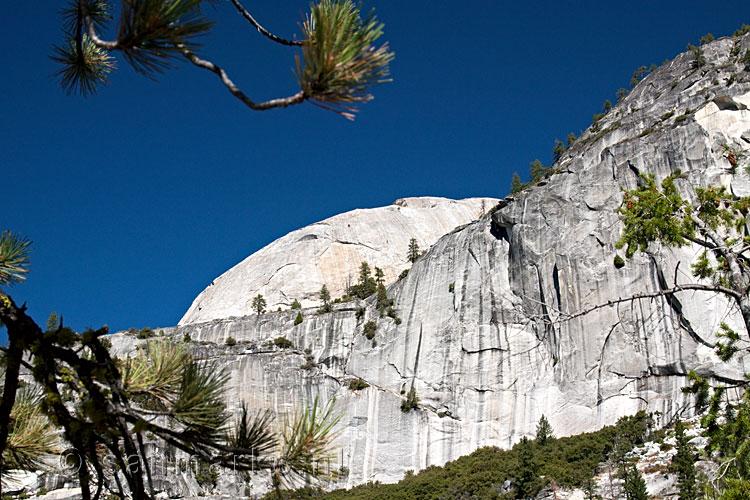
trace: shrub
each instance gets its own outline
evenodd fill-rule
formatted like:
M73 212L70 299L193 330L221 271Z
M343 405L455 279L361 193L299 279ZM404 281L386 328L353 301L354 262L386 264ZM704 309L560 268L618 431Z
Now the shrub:
M300 324L303 322L303 318L301 312L298 312L298 313L294 321L294 324L295 326Z
M295 298L291 305L291 308L292 310L296 310L301 309L301 303L296 299Z
M401 405L401 411L405 413L409 412L413 409L418 409L419 399L413 386L407 394L406 399L402 400Z
M282 349L287 349L293 347L293 343L289 340L286 338L282 336L281 336L274 339L273 342L274 345Z
M185 343L189 343L192 341L191 337L188 333L184 333L182 341Z
M366 311L365 307L358 307L355 313L355 316L358 322L364 318L365 316Z
M155 334L152 328L148 327L145 327L139 331L135 336L139 339L147 339L155 336Z
M404 278L408 275L409 271L409 269L404 269L400 274L398 278L398 280L400 280Z
M231 336L230 336L226 338L225 343L228 346L233 346L237 344L237 341Z
M366 388L370 386L370 384L360 378L356 378L351 380L348 385L348 388L353 391L358 391Z
M733 37L739 37L750 32L750 25L742 24L741 28L735 31L733 35Z
M714 36L709 32L710 33L708 33L702 37L701 37L699 41L700 45L703 45L715 40Z
M623 258L619 255L615 255L614 260L614 264L615 268L619 269L625 266L625 262Z
M373 321L369 321L364 325L363 330L363 334L368 340L372 340L375 336L375 335L377 328L377 324Z
M448 289L449 293L454 293L455 291L455 282L453 282L449 284Z

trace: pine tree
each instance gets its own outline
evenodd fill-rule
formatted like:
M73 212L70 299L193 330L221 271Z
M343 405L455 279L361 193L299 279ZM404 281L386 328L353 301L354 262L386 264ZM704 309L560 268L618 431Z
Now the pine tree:
M514 172L511 183L510 190L510 194L515 194L521 192L525 187L525 186L517 172Z
M523 437L517 446L519 449L519 464L514 478L515 496L518 499L530 498L535 493L538 477L537 467L534 460L534 454L533 443L528 438Z
M695 455L695 451L685 434L685 427L678 415L675 424L676 447L677 453L672 459L672 469L676 471L678 475L679 500L696 500L699 494L696 482Z
M539 159L535 159L534 161L530 163L530 173L532 180L532 182L536 182L544 178L549 170L547 167L545 167Z
M376 285L380 285L385 283L384 274L383 270L380 268L376 266L375 269L375 275Z
M102 490L92 491L92 486L106 488L119 498L155 498L149 458L144 442L146 436L161 446L166 443L211 464L243 470L269 469L276 485L292 473L317 476L323 472L314 467L313 460L326 454L332 443L332 430L338 420L332 416L333 405L321 408L317 401L290 418L278 434L271 426L272 413L262 412L252 418L243 404L241 415L235 418L227 411L225 389L230 374L210 361L194 359L189 344L164 338L147 339L129 360L119 363L112 358L102 336L109 332L106 327L81 333L62 327L44 332L4 291L0 290L0 318L7 329L8 345L4 352L4 366L0 371L0 476L4 480L8 470L40 470L42 461L66 448L74 449L83 466L77 468L82 500L98 498ZM0 281L6 284L21 281L29 257L19 258L19 239L9 240L3 232L0 236ZM26 356L34 366L33 382L19 386L19 370ZM279 449L285 458L283 465L271 458ZM119 471L113 481L108 471ZM265 303L260 294L256 298L259 304ZM0 497L5 482L0 480ZM155 410L161 416L153 419Z
M252 29L272 41L281 45L301 48L301 54L296 57L295 77L300 90L292 96L256 103L237 87L226 70L196 55L197 39L211 30L215 23L207 17L210 10L201 8L200 0L142 0L120 2L119 17L115 22L117 39L103 41L101 34L112 29L113 13L109 0L72 0L62 9L64 42L53 48L52 60L59 64L58 75L61 87L69 93L79 93L85 96L95 94L100 86L109 83L108 77L117 67L113 54L119 51L136 72L152 77L172 67L174 61L180 60L217 75L224 86L247 107L254 110L263 110L294 105L307 101L352 120L358 105L372 99L370 88L389 81L389 64L394 56L386 43L377 48L374 43L382 36L383 28L372 12L363 19L358 6L351 0L320 0L311 6L311 11L300 25L302 32L300 40L285 40L264 29L238 0L231 2Z
M257 315L261 315L265 312L267 303L262 294L258 294L257 296L253 298L251 305L252 309L256 312Z
M558 139L555 140L555 145L553 148L553 163L557 163L560 159L562 155L567 149L564 143Z
M409 245L407 253L407 259L412 263L416 262L420 256L420 250L416 238L410 238Z
M301 324L303 321L303 317L300 311L298 313L294 321L294 324L295 326Z
M324 307L328 306L331 298L330 293L326 285L327 284L323 284L319 293L319 295Z
M645 481L640 473L634 465L632 465L626 469L624 480L624 492L627 500L648 500L649 497Z
M60 322L58 318L57 313L53 311L49 316L47 320L46 327L46 331L48 331L53 330L51 331L57 330L60 325Z
M546 445L550 440L554 439L554 435L552 427L546 417L542 415L537 425L536 430L536 438L535 438L537 445L542 446Z

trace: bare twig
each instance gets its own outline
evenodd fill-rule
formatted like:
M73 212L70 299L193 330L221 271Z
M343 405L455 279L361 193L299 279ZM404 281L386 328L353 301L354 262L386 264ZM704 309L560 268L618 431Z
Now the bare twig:
M561 320L566 321L582 316L586 315L596 310L626 302L634 301L638 299L663 297L690 290L711 292L724 294L733 298L739 302L742 297L737 291L716 285L706 285L698 283L681 284L668 289L651 292L647 292L631 295L627 297L612 300L572 313L568 313L560 312L561 316L566 316Z
M257 103L251 99L235 85L224 70L212 62L200 58L183 44L177 43L175 45L186 58L195 65L212 72L216 74L231 93L251 109L260 111L269 109L286 107L304 102L308 98L303 91L289 97L270 100L265 102Z
M281 38L271 33L261 26L253 17L242 5L238 0L230 0L237 9L240 14L253 26L258 30L258 32L273 41L288 46L302 46L308 43L306 40L302 41L294 41Z

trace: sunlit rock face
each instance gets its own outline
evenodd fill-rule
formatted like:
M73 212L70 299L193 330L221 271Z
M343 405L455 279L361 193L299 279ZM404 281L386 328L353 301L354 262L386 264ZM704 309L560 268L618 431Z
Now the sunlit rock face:
M229 400L233 406L242 400L257 408L270 408L282 415L317 396L324 402L335 398L341 421L336 457L349 470L341 485L400 480L406 470L441 464L485 445L509 446L533 432L542 413L549 419L558 437L593 430L642 409L669 415L689 402L682 393L688 369L727 380L740 380L750 362L721 363L712 351L720 321L745 332L737 313L723 297L701 292L682 293L673 299L657 298L627 301L571 319L567 315L610 301L691 281L689 264L699 251L694 247L666 248L654 245L618 269L612 263L621 227L616 210L622 199L621 188L635 188L641 174L651 173L659 180L679 169L685 174L676 184L689 197L691 186L724 185L741 195L750 191L747 172L728 163L725 146L748 153L750 137L750 79L730 53L736 41L724 39L703 46L708 65L693 70L693 56L686 52L654 71L564 154L550 178L514 196L505 198L491 214L488 200L440 201L425 212L409 204L378 209L379 229L364 221L367 211L355 211L291 233L231 270L198 298L179 326L164 333L199 341L195 354L215 361L231 372ZM337 296L362 259L385 269L400 321L380 316L372 299L335 305L334 312L318 315L314 306L303 309L303 322L295 326L296 310L234 318L248 313L246 301L258 290L270 299L271 309L297 298L307 306L317 305L315 293L325 281ZM291 259L306 270L304 288L292 289L268 281ZM405 266L406 245L412 236L429 249L400 281L393 280ZM437 223L441 203L464 214L436 228L423 227ZM404 413L399 406L412 385L420 399L418 409ZM364 322L377 322L374 342L362 335ZM371 385L360 391L349 390L348 382L358 376ZM283 335L295 346L283 351L269 341ZM409 229L394 222L413 212ZM349 245L359 253L333 258L327 253L348 252ZM209 291L222 287L226 293L214 298ZM239 342L234 346L223 345L230 335ZM750 38L741 39L742 53L750 44Z
M253 313L252 299L260 293L267 302L267 309L288 308L296 298L303 306L310 307L320 305L319 292L325 283L333 298L342 296L349 285L356 283L361 262L368 262L372 270L376 266L383 270L387 282L393 282L403 270L409 267L407 255L410 239L414 238L422 250L428 248L447 232L477 219L488 212L499 200L492 198L477 198L456 200L435 197L401 198L391 206L371 209L360 209L341 214L292 232L261 249L214 280L195 300L179 324L183 325L216 319L245 316Z

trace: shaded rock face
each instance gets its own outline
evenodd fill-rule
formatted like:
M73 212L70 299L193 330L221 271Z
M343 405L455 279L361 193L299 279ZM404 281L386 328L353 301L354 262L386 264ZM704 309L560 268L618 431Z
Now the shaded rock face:
M689 369L724 380L740 379L750 363L742 358L733 364L721 363L711 350L721 320L744 333L740 318L723 297L705 293L684 293L671 300L660 298L627 302L566 321L566 314L619 298L691 281L688 265L697 254L696 247L666 248L655 245L616 269L612 261L621 228L616 210L621 200L621 186L631 189L639 182L638 173L653 173L659 180L680 168L686 176L676 183L688 198L694 185L725 184L738 194L748 194L748 175L740 168L733 172L723 145L747 152L750 127L750 79L730 53L736 41L724 38L703 47L709 64L694 70L691 54L682 54L649 75L599 122L597 130L587 130L555 166L560 171L546 181L500 203L496 211L443 236L414 265L406 277L388 287L402 322L380 317L372 300L337 305L332 313L317 315L314 308L303 309L303 323L294 326L295 311L201 322L186 314L185 325L164 332L202 342L195 353L218 362L231 372L230 402L245 400L251 407L275 409L281 416L318 395L324 402L336 397L337 410L342 416L337 456L349 473L341 484L349 486L372 480L397 481L406 470L441 464L485 445L509 446L524 436L532 436L541 414L546 415L558 437L590 431L642 409L669 415L689 403L681 391ZM419 409L403 414L399 405L412 385L420 399ZM287 351L271 347L267 341L283 334L295 346ZM364 321L377 321L375 344L361 335ZM355 392L346 387L355 376L366 380L371 387ZM284 237L297 240L309 234L307 228ZM232 347L222 345L229 335L240 343ZM739 40L743 54L750 44L748 37ZM357 318L356 309L365 307L365 318ZM374 254L365 259L378 266Z
M367 261L373 270L376 265L383 270L387 282L395 281L401 271L408 268L407 253L410 239L414 237L421 249L426 249L448 232L459 226L472 222L488 212L499 200L492 198L476 198L457 201L434 197L399 199L391 206L372 209L361 209L341 214L292 232L258 251L220 276L199 295L181 320L180 325L230 317L239 317L252 314L252 299L260 293L265 297L268 310L275 310L279 307L288 308L296 298L305 308L320 305L319 292L325 283L333 298L343 296L348 286L356 283L361 262Z

